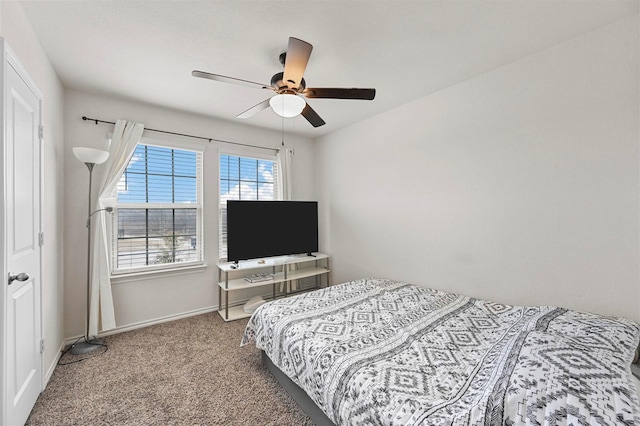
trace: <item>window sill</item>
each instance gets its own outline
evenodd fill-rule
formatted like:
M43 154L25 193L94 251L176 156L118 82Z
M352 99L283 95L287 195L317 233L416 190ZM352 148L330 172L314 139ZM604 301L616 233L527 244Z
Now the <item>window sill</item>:
M153 270L133 272L111 275L111 285L156 279L174 276L180 276L184 275L204 272L209 265L204 264L199 264L190 266L170 268L170 269Z

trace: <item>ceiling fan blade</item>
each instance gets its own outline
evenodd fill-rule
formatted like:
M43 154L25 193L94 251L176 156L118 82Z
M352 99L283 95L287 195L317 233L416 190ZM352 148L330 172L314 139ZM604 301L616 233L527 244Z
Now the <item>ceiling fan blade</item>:
M308 103L307 103L302 112L301 113L308 122L314 126L312 127L319 127L327 123L315 112Z
M192 76L227 83L237 84L257 88L268 89L272 89L271 85L267 85L246 80L240 79L219 75L196 70L192 71Z
M285 83L291 89L298 89L300 86L313 46L306 42L290 36L286 54L286 58L284 66L284 74L283 79Z
M375 99L376 89L370 88L307 88L301 93L308 98L320 98L343 99L372 100Z
M269 98L243 112L236 117L237 118L243 118L241 119L249 118L253 116L262 111L270 106L269 102L271 98Z

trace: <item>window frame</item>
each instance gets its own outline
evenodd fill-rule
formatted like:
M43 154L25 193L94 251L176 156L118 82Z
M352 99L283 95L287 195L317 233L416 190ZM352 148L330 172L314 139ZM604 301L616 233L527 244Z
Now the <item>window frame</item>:
M223 220L221 200L221 195L222 183L220 165L221 156L226 155L261 160L272 161L274 170L273 189L273 200L279 200L280 196L278 188L278 183L281 173L279 169L277 150L274 149L272 153L266 154L265 150L271 150L271 148L266 148L262 150L246 148L247 149L237 148L219 148L217 155L217 163L218 167L216 179L218 183L217 194L218 226L218 262L227 262L226 249L224 258L222 255L223 239Z
M205 147L199 144L176 140L166 140L146 137L142 137L136 146L143 145L180 151L188 151L196 153L196 196L198 201L194 203L120 203L116 202L112 213L111 228L111 241L110 254L111 276L115 278L120 277L144 275L175 271L186 270L205 265L204 222L204 201L203 197L204 171L204 157ZM152 209L156 210L165 209L196 209L196 234L198 238L198 247L199 259L193 261L177 262L131 267L117 267L118 247L118 212L120 208L125 209ZM117 186L113 194L117 201Z

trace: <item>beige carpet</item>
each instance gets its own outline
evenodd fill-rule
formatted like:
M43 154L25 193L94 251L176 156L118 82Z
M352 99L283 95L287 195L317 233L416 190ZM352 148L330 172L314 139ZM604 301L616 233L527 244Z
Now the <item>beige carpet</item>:
M247 320L224 323L217 313L210 313L106 337L108 352L78 363L57 367L46 389L40 396L26 425L279 425L313 425L310 420L261 364L259 351L252 345L240 349L239 344ZM67 362L79 358L66 353L61 362Z

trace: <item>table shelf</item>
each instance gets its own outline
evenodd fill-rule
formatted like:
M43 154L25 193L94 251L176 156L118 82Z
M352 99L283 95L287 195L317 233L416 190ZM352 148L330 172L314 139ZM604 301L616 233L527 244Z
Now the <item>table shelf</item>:
M275 288L279 283L284 292L280 291L281 298L289 295L291 282L297 280L316 276L316 288L320 288L324 279L326 286L330 285L329 255L314 252L314 256L303 255L275 257L266 259L244 261L237 263L227 262L218 264L218 285L219 305L218 312L225 321L230 321L248 317L252 315L244 312L243 305L230 307L229 294L235 291L260 288L272 285L272 299L276 299L279 295ZM244 279L245 276L253 274L258 270L265 270L270 268L273 279L251 283Z

